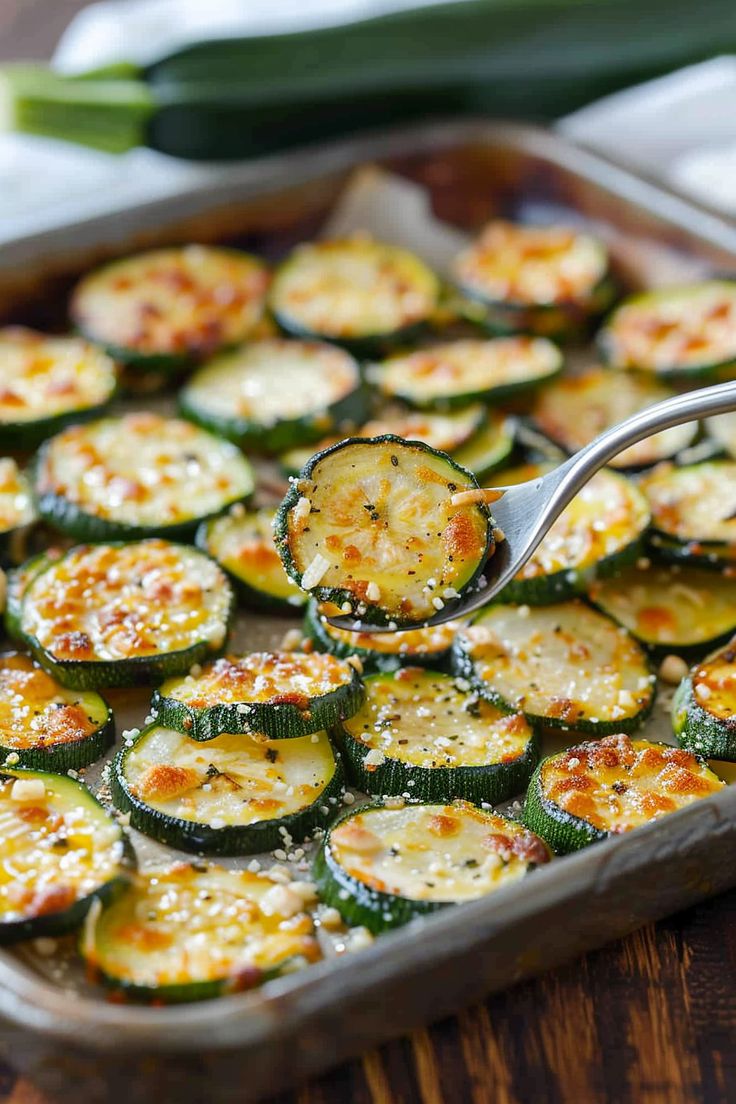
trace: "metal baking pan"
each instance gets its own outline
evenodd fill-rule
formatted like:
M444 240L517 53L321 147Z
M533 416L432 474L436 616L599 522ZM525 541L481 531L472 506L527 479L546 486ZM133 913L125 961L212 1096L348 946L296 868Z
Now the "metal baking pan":
M452 1012L467 1003L736 884L736 786L630 834L564 858L488 898L446 911L384 936L358 954L329 959L251 992L189 1006L152 1008L107 1003L102 994L48 969L25 952L0 951L0 1042L17 1066L58 1098L86 1102L162 1099L246 1101L279 1091L385 1039ZM63 317L63 290L78 272L105 257L147 245L184 240L230 240L268 256L278 256L298 240L318 234L354 167L372 162L421 184L430 197L435 218L468 231L494 214L571 220L594 227L608 242L618 271L631 286L645 286L715 272L736 273L736 227L546 132L533 128L474 120L429 125L272 158L224 171L222 183L169 199L12 242L0 251L0 316L47 325ZM251 619L240 624L250 646L273 646L285 626ZM119 729L143 715L145 695L134 695L119 712ZM668 712L660 707L647 732L664 739L669 730Z

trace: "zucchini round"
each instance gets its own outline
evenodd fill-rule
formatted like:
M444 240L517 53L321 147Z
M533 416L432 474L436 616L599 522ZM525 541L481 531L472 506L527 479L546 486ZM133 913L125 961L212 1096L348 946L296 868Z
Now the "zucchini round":
M418 440L437 450L450 453L476 439L486 422L487 411L481 404L473 404L459 410L443 412L423 412L407 409L396 404L387 406L352 434L354 438L368 438L390 434L409 440ZM319 444L290 449L279 457L281 468L289 476L297 476L314 455L339 442L342 438L337 435L323 439Z
M734 563L736 559L736 461L725 460L708 462L682 467L662 464L639 483L650 504L654 532L650 538L652 546L664 559L677 561L684 560L698 561L703 560L715 565Z
M4 621L6 633L11 640L23 642L23 637L20 626L20 622L23 597L30 583L40 572L63 555L62 549L51 548L46 551L33 556L18 567L12 569L8 572L7 579L6 601Z
M61 686L27 655L15 653L0 654L0 757L10 756L20 765L43 770L57 771L78 770L96 761L114 741L114 716L107 702L98 693L70 691Z
M247 511L238 503L227 513L204 523L197 532L195 543L219 563L229 577L239 598L250 608L276 614L294 614L306 601L306 596L287 575L275 546L273 528L276 508L265 508L255 511Z
M0 458L0 563L7 563L16 560L22 543L22 537L28 528L36 519L36 512L30 486L27 479L20 471L15 461L9 458Z
M589 235L558 227L535 227L496 220L488 224L476 240L454 260L452 274L460 293L483 307L483 312L473 311L492 332L525 332L563 340L579 336L591 318L608 308L613 296L607 251L602 242Z
M90 977L106 986L118 1000L164 1003L179 1003L218 997L249 989L321 958L312 919L289 886L278 886L264 873L228 869L212 864L177 862L167 867L154 867L138 874L130 887L105 909L89 912L80 946Z
M576 729L601 735L613 732L630 732L640 726L651 711L656 691L655 677L640 645L612 620L578 601L540 607L494 605L483 611L472 624L457 635L452 657L456 672L467 679L486 698L503 709L523 711L529 720L554 729Z
M451 408L479 400L496 403L535 388L559 375L563 365L562 355L556 345L547 339L521 335L487 340L462 340L445 343L394 356L368 368L367 377L385 397L400 399L417 407Z
M711 570L685 565L639 565L626 568L611 578L594 582L589 591L589 597L596 606L623 626L658 659L673 652L687 659L696 659L728 640L736 629L736 578Z
M658 289L628 298L611 314L599 335L600 348L607 363L616 368L635 369L675 379L702 378L731 378L736 360L736 281L712 280L696 284Z
M95 900L110 898L127 880L129 870L134 864L134 855L119 825L101 806L86 787L66 776L21 768L3 767L0 775L0 944L66 933L80 924Z
M42 446L35 464L34 481L39 513L48 523L78 540L133 540L151 536L187 536L193 532L199 522L248 497L255 488L252 468L236 446L183 420L166 418L146 411L67 428Z
M563 600L585 591L593 578L605 575L635 560L641 553L650 517L648 505L640 490L622 474L603 468L583 487L554 523L530 559L503 591L501 597L505 603L528 603L536 605ZM530 464L498 474L496 480L501 487L536 478L551 469L541 464Z
M221 354L204 365L192 376L179 395L180 411L190 420L247 448L273 453L307 442L318 441L334 428L358 424L367 414L367 397L357 362L346 351L326 343L275 338L248 344Z
M538 429L570 455L582 448L599 435L644 408L671 397L675 393L653 377L633 372L616 372L603 368L591 368L578 375L561 378L554 381L540 393L532 410L532 418ZM698 431L698 422L692 422L657 433L626 449L611 461L611 468L638 469L648 467L673 456L691 445Z
M230 585L217 563L193 548L154 539L140 542L77 546L46 566L30 580L22 599L19 633L41 665L64 686L80 689L146 684L183 673L221 649L226 643L234 601Z
M513 820L460 801L450 804L407 804L401 807L371 805L349 813L329 829L314 862L313 872L322 900L338 910L348 925L361 925L377 933L448 906L476 899L514 883L551 858L549 849L542 840Z
M726 646L693 668L677 689L673 703L673 728L681 747L710 759L736 761L736 640L731 640Z
M481 482L499 469L504 463L508 462L515 447L514 427L511 419L501 412L489 410L486 413L486 424L470 441L453 451L453 459L462 467L468 470Z
M217 855L251 854L280 848L304 841L315 829L326 824L343 789L342 770L325 732L288 740L270 741L226 733L205 744L155 722L141 732L132 744L120 750L111 773L111 792L115 805L130 816L131 825L153 839L180 850Z
M85 276L75 287L70 306L72 321L83 335L106 350L118 362L146 369L170 369L195 361L249 337L263 316L269 277L263 262L240 251L201 245L189 245L148 251L109 263Z
M15 450L31 450L44 439L56 433L71 421L77 422L98 415L114 396L117 385L115 364L106 354L92 344L75 337L47 335L20 327L0 328L0 448Z
M389 340L394 341L405 337L430 318L439 300L440 284L433 272L416 256L398 247L357 236L349 239L306 243L299 246L276 271L269 295L270 308L280 326L286 331L298 337L322 338L360 351Z
M493 520L483 500L453 506L453 494L478 488L476 479L446 456L422 444L387 436L367 440L349 439L314 457L291 487L278 510L275 529L276 544L289 576L319 600L334 602L346 612L354 609L365 624L389 621L408 626L429 618L474 584L494 549Z
M456 632L465 622L460 620L444 622L435 626L385 633L356 632L338 628L330 624L326 617L339 615L339 608L332 606L321 607L313 598L307 604L304 622L304 632L319 650L347 659L352 656L358 656L365 673L392 672L406 666L423 666L436 669L445 665L449 659L451 646Z
M223 733L261 734L274 740L300 737L331 726L354 713L361 706L364 696L362 681L352 665L331 655L317 653L305 654L294 652L256 652L241 657L223 656L209 664L198 674L166 680L154 694L152 704L160 724L174 728L199 741L209 741Z
M703 760L687 751L666 744L632 739L620 733L575 746L543 760L535 772L528 789L523 816L525 824L540 836L558 853L568 853L609 837L632 830L717 792L725 785L707 766Z
M394 673L374 675L365 680L366 699L362 707L338 727L349 778L360 791L378 795L402 795L410 791L412 798L428 802L464 799L476 803L496 804L523 792L539 757L534 731L522 713L508 713L468 689L468 684L447 674L408 667Z

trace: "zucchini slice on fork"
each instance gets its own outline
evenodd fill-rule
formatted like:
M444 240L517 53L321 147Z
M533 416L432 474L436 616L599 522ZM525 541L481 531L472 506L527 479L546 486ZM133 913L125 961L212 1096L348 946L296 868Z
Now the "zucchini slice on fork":
M445 455L422 444L387 436L373 439L349 439L314 457L288 491L276 517L276 543L286 570L303 590L311 592L318 600L336 603L343 612L355 612L365 625L387 622L407 627L432 617L477 581L494 550L493 521L475 478Z

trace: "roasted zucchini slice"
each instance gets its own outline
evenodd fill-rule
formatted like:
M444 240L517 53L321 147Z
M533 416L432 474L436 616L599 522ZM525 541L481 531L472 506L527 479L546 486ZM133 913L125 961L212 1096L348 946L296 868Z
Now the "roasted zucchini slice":
M367 369L368 378L385 397L400 399L417 407L449 408L478 400L498 402L535 388L557 376L563 367L562 355L556 345L547 339L521 335L487 340L461 340L428 347L394 356Z
M312 920L298 894L290 886L277 884L264 873L228 869L214 864L177 862L167 867L153 867L137 874L131 886L108 907L89 912L80 947L91 977L112 991L118 1000L176 1003L212 998L246 990L321 958Z
M578 745L543 760L531 780L524 808L524 822L558 853L570 852L600 840L632 830L717 792L726 785L709 769L704 761L686 750L644 740L631 740L627 735L619 734Z
M248 512L241 504L235 504L228 513L204 523L197 532L196 543L219 563L231 579L237 595L248 607L270 613L295 614L304 604L307 596L286 574L274 541L273 523L276 511L270 507Z
M677 689L673 703L673 728L681 747L708 758L736 762L736 637L723 648L693 668Z
M330 726L351 715L360 707L364 697L362 681L354 666L334 656L318 653L305 654L294 652L256 652L241 657L224 656L205 666L200 673L167 680L154 694L153 704L159 723L176 729L196 740L209 741L223 733L251 733L278 739L300 737Z
M42 446L35 465L34 482L39 513L49 524L79 540L139 539L148 536L185 536L191 534L199 522L250 496L255 482L251 466L236 446L183 420L167 418L144 411L67 428Z
M378 412L375 417L350 434L352 438L369 438L390 434L409 440L420 441L439 451L452 453L478 437L486 423L488 415L485 407L480 404L472 404L459 410L440 412L425 412L408 409L397 404L390 404ZM298 447L283 453L279 459L282 470L289 476L297 476L313 456L343 439L340 435L323 439L319 444Z
M453 504L453 495L479 489L475 478L445 455L421 444L387 436L363 440L347 440L312 458L288 492L276 516L276 544L289 576L319 600L334 602L344 611L354 610L366 625L386 621L408 626L429 618L475 583L494 549L493 520L483 500Z
M172 368L201 359L223 347L237 344L249 337L263 317L269 276L262 261L239 251L200 245L188 245L149 251L111 262L85 276L74 289L70 306L72 320L81 333L122 363L148 369Z
M736 411L706 419L705 424L709 437L719 449L724 451L732 458L736 458Z
M9 570L7 575L6 598L4 621L6 633L11 640L22 641L23 637L20 627L20 621L23 597L31 581L44 569L63 555L62 549L57 548L51 548L32 557L19 566Z
M418 257L398 247L357 236L349 239L313 242L300 245L276 271L269 296L270 308L280 326L294 336L323 338L361 351L387 341L405 337L430 318L438 303L440 287L437 277Z
M547 844L515 821L460 801L450 804L371 805L350 813L329 829L314 862L314 875L322 900L336 908L348 924L364 926L377 933L450 905L477 899L515 882L551 858Z
M226 642L234 600L228 581L216 562L193 548L155 539L139 542L77 546L43 568L28 584L21 604L19 633L42 666L65 686L81 689L145 684L181 674L220 650Z
M79 925L95 900L108 898L126 882L134 857L120 827L83 785L64 775L5 766L0 774L0 944L66 933Z
M531 721L556 729L575 729L600 734L633 730L641 725L653 706L656 687L645 653L637 642L610 619L576 600L531 609L527 606L492 605L456 636L453 654L454 669L492 702L505 709L522 710Z
M615 292L609 277L608 255L603 243L590 235L564 228L522 225L498 220L488 224L476 240L454 260L452 274L459 291L481 307L472 313L495 333L523 332L561 339L576 337L585 330L590 320L609 306Z
M628 298L611 314L599 336L600 348L607 363L616 368L636 369L675 379L700 378L732 378L736 358L736 281L711 280L696 284L658 289Z
M334 428L344 426L348 429L360 422L367 414L367 397L358 364L348 352L326 343L274 338L245 345L212 359L192 376L179 395L180 409L187 418L247 448L273 453L307 442L318 441Z
M521 712L509 713L471 691L467 682L439 672L407 667L394 673L373 675L365 681L366 698L362 708L339 726L338 734L350 779L358 789L370 794L399 796L409 792L414 799L431 802L462 798L475 803L499 803L523 791L537 762L538 753L534 730Z
M647 475L640 485L650 504L654 531L650 538L653 548L665 559L675 561L687 560L696 561L702 560L715 565L734 563L736 559L736 461L723 460L680 467L664 464Z
M73 691L63 687L44 671L27 655L15 653L0 654L0 757L28 767L54 771L78 770L97 760L114 740L114 718L108 703L98 693Z
M129 745L120 750L111 773L111 791L115 805L130 816L131 825L152 838L177 849L216 855L235 855L287 848L306 839L315 828L326 825L343 790L342 770L325 732L287 740L271 741L226 733L205 744L154 722Z
M98 414L112 399L117 387L115 363L105 353L93 345L76 337L47 335L20 327L0 328L0 448L15 450L32 449L41 441L57 432L71 421L78 422Z
M356 632L335 627L330 624L326 617L339 615L339 608L331 605L321 606L313 598L308 601L304 622L304 632L319 650L347 659L352 656L357 656L365 673L392 672L406 666L422 666L434 669L443 668L449 660L452 642L457 631L466 622L461 620L445 622L435 626L385 633Z
M568 453L576 452L602 433L646 407L674 396L674 392L658 380L646 375L633 372L617 372L604 368L591 368L579 374L558 379L540 392L532 411L532 419L541 432ZM672 457L690 446L698 432L698 422L692 422L657 433L626 449L611 461L611 467L625 469L645 468Z
M36 519L36 512L30 486L26 478L20 471L15 461L9 458L0 458L0 564L16 561L22 557L23 536L28 528Z
M603 469L593 476L554 523L540 545L512 582L502 592L502 601L538 604L563 600L585 591L593 577L605 575L635 560L641 552L650 518L648 505L640 490L622 474ZM540 464L530 464L499 474L494 478L501 487L542 476L550 468Z
M688 659L696 659L730 638L736 628L736 578L716 571L692 566L641 565L626 568L611 578L594 582L589 591L591 602L630 631L657 659L674 652Z
M515 435L513 421L503 413L488 410L484 427L468 442L453 451L453 459L462 467L472 472L479 481L483 481L510 460L515 446Z

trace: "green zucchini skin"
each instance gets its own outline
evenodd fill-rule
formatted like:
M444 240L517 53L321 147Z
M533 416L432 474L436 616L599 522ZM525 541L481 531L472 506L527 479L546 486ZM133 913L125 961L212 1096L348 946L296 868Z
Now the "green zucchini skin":
M274 523L274 540L287 573L300 587L303 573L299 568L291 551L289 527L289 516L301 497L300 487L302 482L312 479L316 468L324 459L354 445L379 448L385 445L395 446L403 451L423 452L432 457L441 459L450 469L457 472L459 483L477 487L477 481L472 473L464 469L450 457L420 442L409 442L390 434L369 439L349 438L314 455L304 467L300 479L292 482L277 511ZM488 560L495 550L494 521L490 511L483 507L486 518L486 549L471 574L462 584L462 593L472 589L482 575ZM371 623L378 624L392 621L400 628L415 628L422 622L422 618L412 620L395 610L388 614L382 609L372 606L368 610L370 621L363 614L363 624L367 626ZM347 589L317 585L311 588L309 594L319 602L330 602L340 606L355 603L355 595ZM446 608L450 609L453 600L447 600Z
M136 854L126 833L120 828L121 853L118 873L107 882L63 911L0 924L0 945L8 946L31 939L61 936L75 930L84 920L95 901L109 902L129 884L130 875L137 865ZM67 777L24 767L5 767L0 768L0 780L9 778L24 779L45 778L49 787L62 784L65 788L76 787L80 795L80 801L102 808L96 798L82 783Z
M152 699L152 708L157 713L158 725L174 729L198 741L209 741L224 733L245 734L261 734L273 740L298 738L330 727L357 711L363 702L365 693L361 677L353 667L350 682L326 694L310 699L306 709L286 701L278 704L266 702L223 703L204 708L194 707L168 694L166 684L155 690Z
M536 769L530 781L525 800L522 818L524 824L547 842L554 852L559 855L579 850L591 844L608 838L608 833L595 827L582 819L572 815L545 797L541 783L541 773L545 760L543 760Z
M647 535L647 549L654 558L663 563L677 565L689 565L721 571L725 568L732 568L736 560L736 547L723 544L719 542L697 541L681 542L658 530L652 528Z
M213 856L231 856L255 854L282 848L285 831L295 844L303 842L318 828L323 828L333 814L333 798L335 805L344 791L344 775L339 754L335 753L335 772L314 803L294 813L272 820L263 820L247 825L228 825L217 827L166 815L138 798L131 792L125 776L126 759L134 746L154 728L162 726L158 718L154 723L143 729L132 745L120 749L110 772L110 789L113 803L121 812L130 814L130 824L148 837L171 847L188 852Z
M8 611L9 623L19 642L24 644L43 668L65 687L81 690L95 690L101 687L112 688L124 688L157 684L167 678L187 674L193 665L200 664L217 652L207 640L198 641L190 647L156 655L135 656L123 659L96 661L92 660L58 659L42 645L34 635L26 632L22 626L23 607L28 598L28 589L39 576L64 558L63 554L57 559L39 558L38 570L33 573L19 601L15 599ZM224 575L222 582L227 588L227 605L224 617L224 636L222 648L226 644L235 612L235 597ZM128 542L110 542L113 548L125 546Z
M354 647L347 643L333 638L322 621L319 611L319 603L314 599L308 599L303 625L304 633L315 645L319 651L330 653L340 658L347 659L351 656L356 656L360 659L364 674L390 673L407 666L427 667L437 671L449 670L451 650L450 646L437 651L397 653L388 654L365 647Z
M693 689L692 677L688 676L679 685L674 696L672 709L674 734L677 738L679 746L701 756L728 762L736 762L736 716L728 719L716 718L697 701Z
M31 581L48 566L60 558L63 553L57 549L39 553L27 560L24 564L8 571L6 605L4 617L4 625L7 636L12 640L23 643L24 639L20 624L23 597Z
M605 313L617 297L617 284L606 276L597 286L586 304L564 303L532 306L494 301L486 301L474 295L466 288L461 288L462 292L472 303L468 313L469 320L474 321L492 336L504 336L520 333L546 337L562 344L573 344L581 342L588 338L598 318Z
M69 426L88 422L104 416L109 410L112 403L119 393L119 387L116 387L106 402L79 410L63 413L29 422L9 423L0 423L0 451L19 452L31 451Z
M349 812L337 819L327 831L313 861L312 876L322 901L338 910L346 923L351 926L363 926L375 934L394 928L400 927L417 917L427 915L452 906L452 902L413 900L375 890L360 880L352 877L336 860L330 848L330 831L351 816ZM372 805L363 806L361 811L382 805L378 802Z
M451 454L456 463L473 473L480 483L507 464L511 462L516 445L513 420L489 410L487 424L469 441Z
M257 586L249 579L245 570L239 564L237 573L234 567L228 566L226 559L219 557L213 531L222 519L221 515L200 524L195 535L195 545L218 562L228 577L239 601L248 608L273 615L294 617L305 604L307 596L295 588L293 595L287 598L282 598ZM273 517L276 511L266 508L258 513L268 513ZM284 571L279 561L279 570Z

